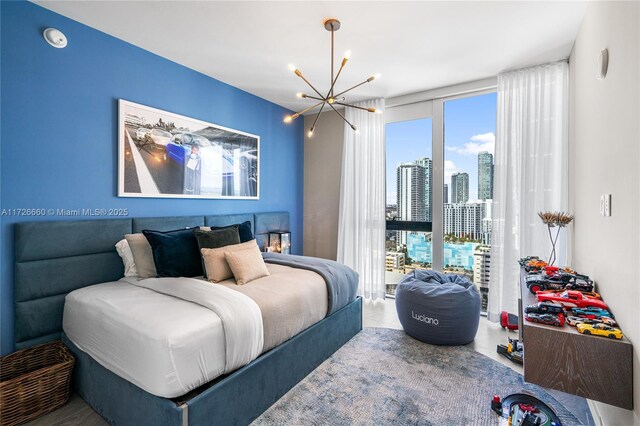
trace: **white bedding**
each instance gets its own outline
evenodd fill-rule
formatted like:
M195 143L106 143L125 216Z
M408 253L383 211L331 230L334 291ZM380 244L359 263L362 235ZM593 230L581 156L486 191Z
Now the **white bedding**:
M167 398L180 396L204 384L249 362L261 353L263 342L262 320L259 307L250 298L223 286L214 286L202 280L183 278L155 278L137 281L130 278L124 278L119 281L86 287L69 293L66 298L63 322L64 332L73 343L106 368L150 393ZM154 287L154 291L144 287Z

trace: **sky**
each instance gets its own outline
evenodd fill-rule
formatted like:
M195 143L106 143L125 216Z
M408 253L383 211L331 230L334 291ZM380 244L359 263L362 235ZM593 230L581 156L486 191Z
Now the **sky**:
M496 93L462 98L444 102L445 183L450 184L451 173L464 172L469 173L469 200L477 200L477 154L483 151L494 152L496 117ZM387 204L396 204L396 173L398 164L414 161L418 158L425 156L432 158L432 118L386 124L386 159Z

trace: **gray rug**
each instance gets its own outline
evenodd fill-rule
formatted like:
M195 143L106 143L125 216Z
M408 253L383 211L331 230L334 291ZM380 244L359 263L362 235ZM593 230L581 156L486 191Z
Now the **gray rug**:
M551 406L559 416L565 426L582 424L552 396L540 387L524 382L523 376L509 368L467 347L445 347L428 345L410 337L400 330L377 328L366 328L320 366L251 424L256 425L493 425L499 424L499 417L489 409L492 396L523 392L532 394Z

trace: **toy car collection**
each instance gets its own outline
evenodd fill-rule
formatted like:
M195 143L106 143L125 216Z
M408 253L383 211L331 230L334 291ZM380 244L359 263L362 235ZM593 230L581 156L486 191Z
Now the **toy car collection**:
M564 315L542 314L528 313L530 314L525 314L525 318L527 321L561 327L564 325Z
M545 314L550 313L548 314L561 315L565 315L565 310L562 305L557 303L547 302L538 302L525 308L525 313Z
M574 327L581 323L588 324L596 324L603 323L613 327L617 326L617 322L613 319L608 317L595 318L591 318L581 317L571 315L566 317L566 323Z
M602 336L614 339L622 339L623 335L620 329L612 327L602 323L598 324L591 324L579 323L576 327L579 332L583 334L590 335Z
M579 291L572 290L568 290L559 294L553 293L537 292L536 295L539 301L547 301L559 303L566 308L579 308L592 307L604 309L608 309L608 306L602 301L598 299L586 296Z
M614 318L613 314L609 311L605 309L598 308L592 307L587 307L585 308L575 308L571 309L572 316L576 316L586 318L592 318L590 319L606 317L610 318Z
M608 306L602 299L601 295L595 292L594 282L586 275L580 274L568 267L561 268L548 263L535 256L528 256L519 260L520 267L528 273L523 277L526 288L537 297L537 303L524 307L524 318L527 322L563 327L565 322L569 325L575 327L580 334L606 337L612 339L623 339L623 334ZM512 347L512 340L509 338L509 345L498 345L498 352L512 360L511 353L517 353L519 346ZM505 312L501 317L501 325L505 328L511 321L510 315ZM522 300L526 298L523 293ZM521 359L523 354L518 354Z
M523 365L523 347L522 343L515 339L508 338L508 345L503 345L501 344L497 345L497 353L498 353L504 356L508 359L518 364Z

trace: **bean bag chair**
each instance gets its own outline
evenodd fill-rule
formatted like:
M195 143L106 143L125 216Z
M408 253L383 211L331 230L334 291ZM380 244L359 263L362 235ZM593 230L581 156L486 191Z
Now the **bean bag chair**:
M480 309L481 304L479 292L474 284L462 276L445 274L428 270L416 270L404 277L397 285L395 297L397 313L400 321L407 334L426 343L438 345L463 345L473 341L479 325Z

